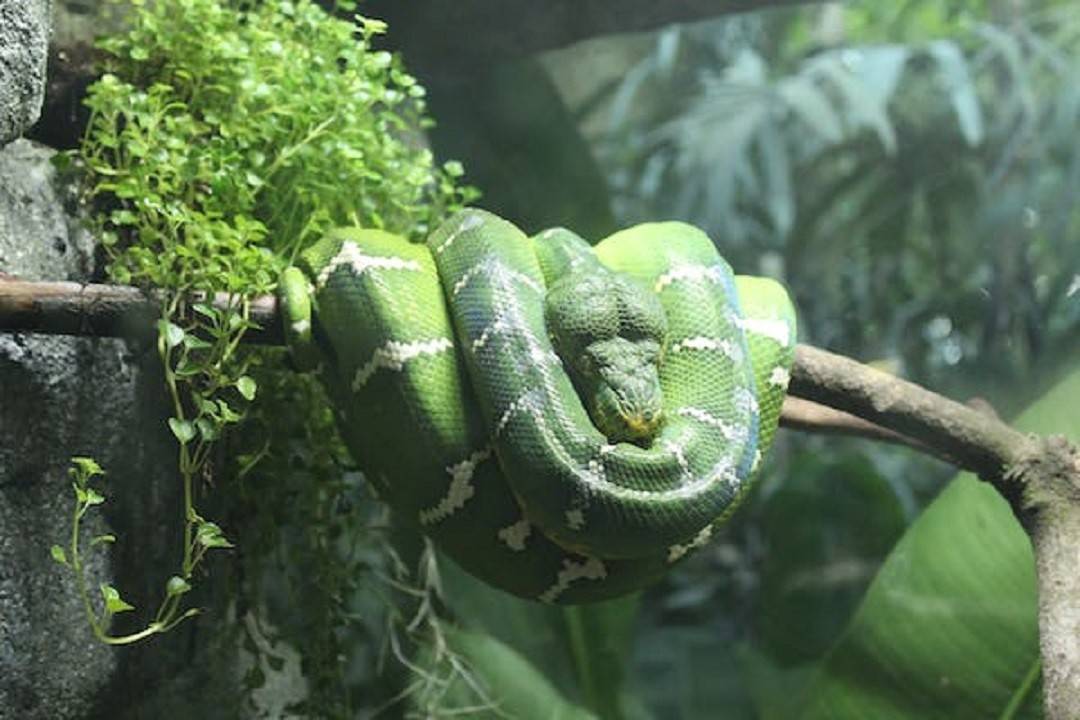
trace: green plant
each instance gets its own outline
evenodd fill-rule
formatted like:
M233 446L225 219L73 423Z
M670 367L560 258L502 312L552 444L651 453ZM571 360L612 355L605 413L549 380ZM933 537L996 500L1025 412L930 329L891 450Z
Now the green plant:
M274 455L259 502L287 504L298 497L292 521L322 521L293 552L305 553L306 571L319 577L338 604L326 609L331 627L349 622L344 600L356 578L334 567L336 534L355 535L363 521L337 519L348 465L330 428L332 422L310 380L283 377L282 354L244 349L239 340L250 327L249 298L272 290L279 272L303 246L334 225L379 227L419 239L446 214L476 197L473 190L458 183L463 170L459 162L436 166L419 133L428 126L423 89L394 56L373 46L385 24L360 17L356 24L334 18L310 1L175 0L151 3L134 0L128 32L99 41L106 56L101 78L88 89L89 124L81 148L61 159L83 175L112 280L156 289L164 300L157 345L172 411L168 424L179 445L178 471L183 485L184 557L169 582L158 617L125 642L171 628L196 611L180 606L208 549L232 546L219 527L199 515L201 480L210 474L212 450L249 416L256 418L239 433L237 461L224 469L242 503L246 480L264 458ZM79 518L102 498L87 483L100 469L89 460L77 459L75 527L70 560L52 550L82 578L77 539ZM88 614L96 635L107 642L120 641L104 633L112 614L131 608L110 588L104 615ZM265 387L301 403L285 406L290 421L284 423ZM311 462L289 463L287 454L301 444ZM269 409L253 408L257 392Z
M71 536L66 550L59 545L53 545L50 550L54 561L70 569L74 576L88 622L95 636L105 644L120 645L133 643L157 633L167 632L185 619L199 613L195 607L181 612L179 603L183 595L190 591L191 586L185 578L174 575L166 582L165 595L153 620L140 631L118 636L109 634L108 629L112 616L135 609L123 598L115 587L102 583L99 588L102 597L100 613L94 606L86 577L85 556L80 547L81 520L90 508L103 504L106 500L105 496L91 485L91 480L106 473L94 459L86 457L73 457L69 469L75 501L73 512ZM198 558L209 548L227 544L216 525L202 522L196 535ZM116 537L111 534L102 534L91 539L90 546L115 543Z

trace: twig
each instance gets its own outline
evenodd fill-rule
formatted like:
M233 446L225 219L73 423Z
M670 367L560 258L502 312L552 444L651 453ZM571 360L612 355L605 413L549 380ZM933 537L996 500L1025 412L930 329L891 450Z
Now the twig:
M780 422L781 426L791 429L819 434L831 434L858 437L905 446L936 457L955 466L956 460L947 456L938 449L927 445L913 438L883 427L846 412L802 398L789 395L784 400Z
M155 293L128 286L66 282L35 282L12 279L0 276L0 331L107 337L145 337L153 332L155 322L160 316L160 301ZM253 300L249 317L261 328L244 334L244 342L275 345L283 343L275 298L267 296ZM228 307L228 294L221 293L214 298L213 304L220 308Z
M1005 470L1015 462L1017 449L1030 443L1028 437L986 414L884 372L842 356L801 344L797 349L789 393L843 411L916 440L953 458L958 466L975 472L984 479L993 483L1011 499L1015 493L1005 486Z

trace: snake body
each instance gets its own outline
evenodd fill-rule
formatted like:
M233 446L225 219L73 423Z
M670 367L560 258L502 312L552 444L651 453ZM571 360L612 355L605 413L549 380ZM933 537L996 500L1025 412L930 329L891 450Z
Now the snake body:
M475 576L518 596L569 604L610 598L643 587L707 538L737 505L775 432L795 341L795 312L783 287L768 279L735 277L702 231L681 223L645 224L617 233L592 248L567 230L554 229L530 238L510 223L482 210L466 210L447 220L421 245L378 230L339 229L312 246L282 278L280 293L287 334L299 365L320 367L346 444L395 516L427 533L447 554Z

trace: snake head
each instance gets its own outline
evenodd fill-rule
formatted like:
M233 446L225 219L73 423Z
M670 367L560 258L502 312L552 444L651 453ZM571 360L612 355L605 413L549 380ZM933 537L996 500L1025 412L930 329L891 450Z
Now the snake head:
M658 375L667 329L666 319L657 297L625 276L594 266L586 273L571 273L553 284L548 290L545 312L549 332L579 395L595 426L612 442L634 442L645 447L658 432L663 420L663 396Z
M580 376L585 405L598 429L613 442L623 441L646 444L658 432L663 418L662 399L658 370L660 344L650 340L630 340L621 336L590 344L576 363L580 369L574 374Z

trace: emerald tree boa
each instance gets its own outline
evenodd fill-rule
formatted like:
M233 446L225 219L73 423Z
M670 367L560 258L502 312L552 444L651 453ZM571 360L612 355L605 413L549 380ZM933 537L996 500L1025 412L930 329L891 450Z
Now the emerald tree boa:
M283 275L279 290L288 339L298 366L320 370L346 443L396 518L416 526L470 573L515 595L547 602L574 603L607 599L645 586L693 549L704 544L744 494L774 435L789 375L796 333L794 309L783 286L765 278L735 277L704 232L679 222L644 224L617 233L592 247L566 229L552 229L530 238L510 223L482 210L466 210L446 221L421 245L379 230L338 229L311 247Z

